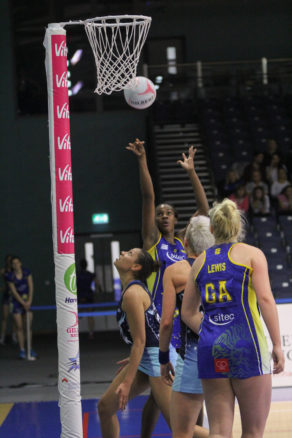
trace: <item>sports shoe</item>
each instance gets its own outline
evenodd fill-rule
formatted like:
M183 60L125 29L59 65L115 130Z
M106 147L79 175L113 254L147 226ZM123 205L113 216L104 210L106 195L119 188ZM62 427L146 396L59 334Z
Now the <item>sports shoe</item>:
M38 356L38 354L32 349L31 348L30 355L32 358L37 358Z
M24 349L20 349L19 356L20 359L26 359L26 353Z

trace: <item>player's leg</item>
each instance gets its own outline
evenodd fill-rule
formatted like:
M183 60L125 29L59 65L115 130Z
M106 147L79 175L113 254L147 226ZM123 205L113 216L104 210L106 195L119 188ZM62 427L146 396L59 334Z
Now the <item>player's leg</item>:
M253 377L246 379L232 379L231 382L237 399L239 404L242 426L242 438L262 438L264 431L266 422L269 412L271 400L272 386L271 375L269 374Z
M226 378L219 378L215 379L202 379L202 383L210 429L209 436L211 438L232 438L232 430L234 415L234 409L235 397L230 380Z
M119 402L116 390L120 384L124 379L127 372L127 365L115 378L101 398L98 403L98 410L100 421L101 430L103 438L119 438L119 423L116 414L119 408ZM149 381L147 376L139 371L137 373L131 388L129 396L129 400L133 398L145 390L149 387Z
M24 341L23 322L22 313L15 311L13 314L13 318L15 323L16 329L17 338L20 350L23 351L24 351Z
M171 427L170 422L170 413L171 391L171 387L167 385L162 381L161 377L149 377L150 385L153 396L156 403L156 404L164 417L169 426L170 427Z
M175 369L175 378L172 387L171 407L170 408L171 425L174 438L182 438L194 436L200 438L204 438L208 436L209 431L198 425L196 426L199 415L201 411L204 397L201 381L198 377L197 356L197 349L196 345L188 345L184 359L180 356L178 356Z
M142 414L141 425L141 432L140 434L141 438L151 438L153 434L153 431L158 420L160 415L160 410L157 405L153 396L152 391L151 392L143 408Z
M170 410L171 425L172 433L173 438L189 438L193 436L197 438L207 438L209 434L209 431L200 426L196 426L197 419L201 409L204 398L202 394L195 394L178 392L172 391Z

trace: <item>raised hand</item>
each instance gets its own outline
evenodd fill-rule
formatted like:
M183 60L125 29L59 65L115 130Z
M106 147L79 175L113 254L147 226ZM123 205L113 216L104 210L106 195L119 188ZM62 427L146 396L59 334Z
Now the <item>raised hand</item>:
M188 156L185 155L185 153L182 153L182 156L183 160L179 160L176 162L187 171L194 169L194 157L197 150L196 147L194 150L194 146L190 146L188 150Z
M138 158L141 158L145 156L146 155L144 145L145 142L144 141L140 141L137 137L134 143L129 143L127 147L126 145L126 149L133 152Z

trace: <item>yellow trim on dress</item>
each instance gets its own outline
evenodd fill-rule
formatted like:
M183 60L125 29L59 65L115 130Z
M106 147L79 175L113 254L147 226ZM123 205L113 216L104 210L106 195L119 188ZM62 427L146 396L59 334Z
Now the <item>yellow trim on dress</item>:
M260 374L262 374L262 371L260 366L261 360L260 362L259 354L255 340L252 332L244 304L243 300L244 290L244 285L247 271L248 267L246 267L246 269L244 273L242 284L241 298L242 308L243 308L246 319L249 329L254 345L257 357L259 370ZM248 294L249 295L251 287L250 288L251 279L250 272L249 275Z
M228 258L230 261L232 263L238 266L241 266L247 268L252 274L253 269L252 267L242 264L235 262L231 257L230 252L233 247L234 246L238 244L246 244L242 242L237 242L233 244L232 244L229 249L228 252Z
M157 241L152 247L147 250L147 252L149 252L150 253L154 248L155 247L157 246L162 237L162 235L160 232L159 237Z
M206 251L203 252L204 256L204 259L201 266L198 271L196 275L194 277L194 281L196 281L196 280L198 276L198 275L203 267L206 261Z

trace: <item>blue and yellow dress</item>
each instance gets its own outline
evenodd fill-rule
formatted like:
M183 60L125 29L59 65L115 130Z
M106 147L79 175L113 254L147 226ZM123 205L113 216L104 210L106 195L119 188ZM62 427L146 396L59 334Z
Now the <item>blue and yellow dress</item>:
M183 243L180 239L175 237L175 243L171 244L160 234L159 238L153 247L148 250L148 252L155 261L160 261L161 266L158 272L153 272L147 280L147 285L159 314L161 317L162 309L163 285L163 275L166 268L176 262L186 259L186 252ZM179 312L176 310L174 317L173 328L173 332L171 340L171 344L176 348L180 348L180 323Z
M257 302L256 294L251 281L252 268L235 262L231 258L230 254L232 247L237 243L229 243L213 246L204 252L205 258L202 266L195 279L201 293L202 304L204 309L204 317L199 335L198 352L198 361L199 375L200 379L219 378L238 378L242 379L271 373L270 364L271 359L260 319L260 313Z

